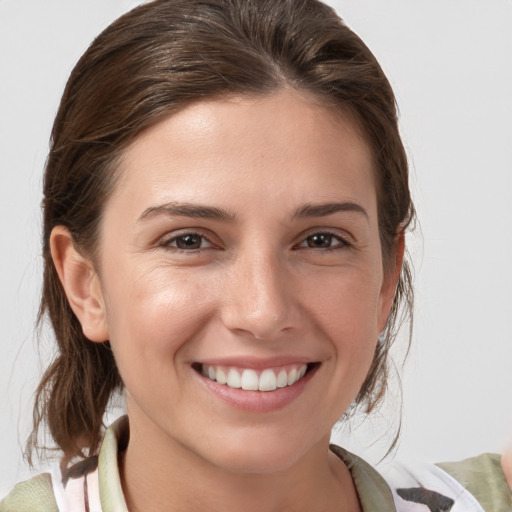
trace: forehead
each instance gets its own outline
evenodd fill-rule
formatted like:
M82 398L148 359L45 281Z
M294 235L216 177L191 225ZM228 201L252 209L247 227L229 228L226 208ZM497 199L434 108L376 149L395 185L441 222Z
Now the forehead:
M254 203L259 198L268 202L270 198L280 199L283 208L294 202L308 202L359 198L371 202L375 199L373 158L357 124L349 114L329 111L317 98L293 91L282 91L271 95L256 97L234 97L195 103L161 121L147 130L126 149L121 164L121 179L114 196L119 192L141 199L143 194L153 201L179 200L208 202L229 199L234 205L238 196L242 206L248 197Z

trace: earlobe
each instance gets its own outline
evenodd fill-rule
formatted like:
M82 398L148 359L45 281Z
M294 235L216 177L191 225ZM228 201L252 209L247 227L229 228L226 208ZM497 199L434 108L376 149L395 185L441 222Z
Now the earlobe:
M55 267L71 308L81 324L84 335L93 342L103 342L109 339L105 307L99 278L91 261L80 253L74 245L72 236L68 229L62 226L56 226L52 231L50 238L50 245L52 257Z
M380 295L380 315L379 324L380 332L384 330L390 313L402 267L405 249L405 233L402 231L396 235L391 256L391 261L389 267L385 271L383 282Z

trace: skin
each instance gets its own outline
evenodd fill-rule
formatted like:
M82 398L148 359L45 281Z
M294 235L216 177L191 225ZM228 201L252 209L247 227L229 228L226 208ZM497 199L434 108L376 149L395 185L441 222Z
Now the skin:
M52 232L52 252L63 286L88 338L94 342L110 341L126 390L131 437L121 468L126 500L131 511L205 510L284 511L361 510L348 469L328 449L331 428L354 399L370 367L378 335L386 324L400 267L403 246L398 244L395 267L384 273L379 238L372 154L350 117L330 114L311 97L286 90L268 96L199 102L153 126L130 146L123 158L120 181L104 210L97 265L75 251L69 233L60 226ZM235 358L239 361L272 361L299 357L318 365L300 395L285 406L271 411L244 410L225 402L210 390L192 365L214 359ZM200 218L166 212L162 206L177 203L223 209L226 218ZM356 205L331 213L307 210L306 206L336 203ZM199 235L199 248L178 249L186 233Z
M512 442L508 447L503 454L501 462L504 473L509 487L512 492Z

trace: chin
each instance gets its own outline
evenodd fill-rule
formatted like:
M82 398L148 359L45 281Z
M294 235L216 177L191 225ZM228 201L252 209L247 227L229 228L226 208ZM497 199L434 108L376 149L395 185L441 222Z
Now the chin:
M316 443L312 442L308 443L303 440L298 441L288 433L283 436L276 436L269 439L269 435L256 435L239 438L238 436L233 436L226 440L225 444L220 442L216 444L215 449L207 454L209 462L216 466L232 473L260 475L286 471L299 461ZM326 452L328 447L327 441Z

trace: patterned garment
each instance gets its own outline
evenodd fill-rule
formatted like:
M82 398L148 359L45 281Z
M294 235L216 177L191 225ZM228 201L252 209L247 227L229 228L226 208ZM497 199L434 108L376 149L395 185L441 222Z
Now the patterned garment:
M512 496L502 472L498 456L485 455L457 463L439 466L430 464L392 464L382 476L371 466L358 457L335 445L331 445L331 450L342 459L349 469L359 496L363 512L512 512ZM98 457L93 457L75 466L62 475L57 465L51 474L43 474L17 485L13 490L0 504L0 512L128 512L121 485L118 466L118 453L125 447L128 436L128 423L126 416L115 422L107 431Z
M407 512L465 512L485 512L481 505L472 494L450 475L437 466L430 464L410 464L404 465L396 463L385 475L386 481L392 490L397 510Z

